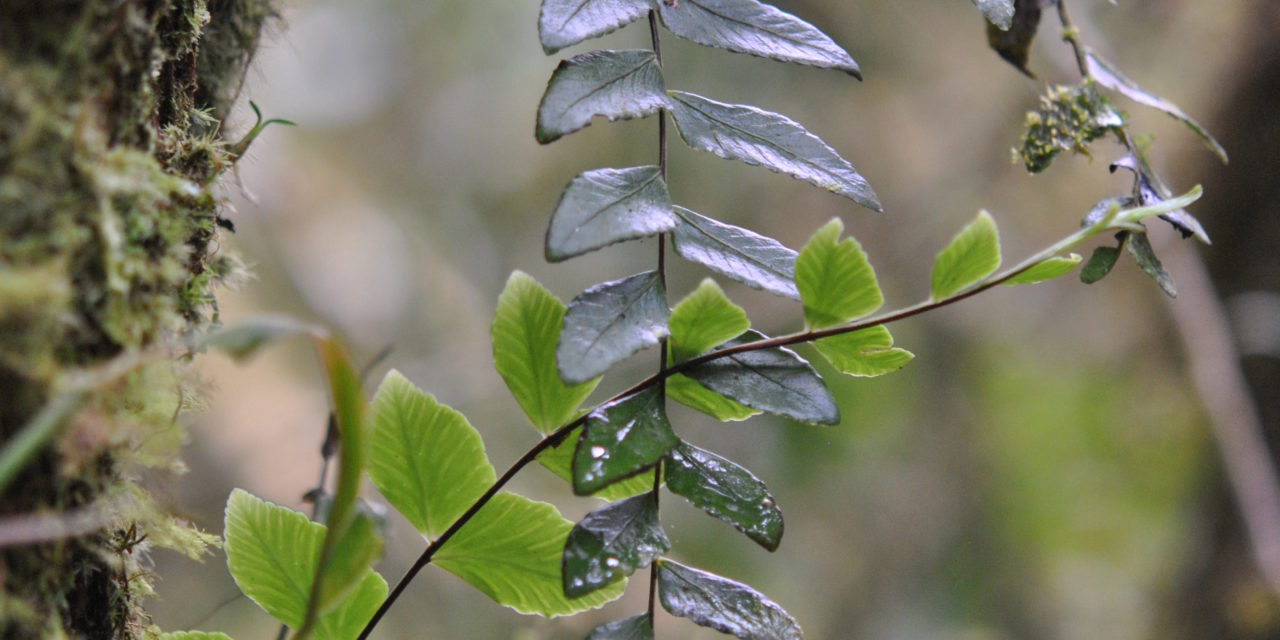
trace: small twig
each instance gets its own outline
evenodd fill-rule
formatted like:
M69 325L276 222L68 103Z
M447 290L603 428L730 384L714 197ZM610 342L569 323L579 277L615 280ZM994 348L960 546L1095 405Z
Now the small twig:
M103 529L110 523L111 508L103 504L96 504L59 512L15 515L0 519L0 548L38 544L78 537Z

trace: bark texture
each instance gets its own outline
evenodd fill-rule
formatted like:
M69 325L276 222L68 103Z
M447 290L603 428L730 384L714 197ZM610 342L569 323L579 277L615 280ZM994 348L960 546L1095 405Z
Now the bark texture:
M218 202L211 185L234 163L236 144L224 140L222 124L271 9L267 0L20 0L0 2L0 447L11 444L40 408L56 398L70 375L208 323L217 313L210 288L237 268L234 258L219 252ZM177 446L183 437L173 417L184 403L180 380L165 363L137 371L98 391L50 444L22 464L22 472L0 493L0 520L80 512L98 518L101 525L88 535L64 536L53 530L42 543L7 543L0 550L0 638L137 638L153 632L137 602L150 592L143 553L153 543L197 555L210 538L188 529L153 505L136 480L144 468L178 469Z

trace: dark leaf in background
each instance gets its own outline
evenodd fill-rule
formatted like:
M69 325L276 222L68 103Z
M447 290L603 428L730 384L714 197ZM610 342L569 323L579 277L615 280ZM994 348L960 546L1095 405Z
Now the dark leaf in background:
M1115 65L1101 57L1093 50L1086 50L1085 57L1089 72L1095 81L1105 87L1117 91L1136 102L1161 111L1180 121L1193 131L1204 143L1224 164L1230 160L1225 149L1202 125L1175 104L1146 92L1136 83L1123 74Z
M783 516L765 485L748 470L720 456L682 442L667 455L664 474L668 489L714 517L726 521L768 550L776 551L783 533Z
M695 623L746 640L802 640L803 634L797 622L779 606L748 586L710 573L690 568L668 560L657 562L659 595L663 608L673 615L686 618Z
M545 254L548 261L557 262L622 241L645 237L672 230L676 224L668 191L656 165L622 169L599 169L585 172L572 180L566 188L552 216L546 239Z
M1036 77L1027 67L1031 45L1036 35L1042 14L1041 0L1016 0L1013 15L1007 24L999 25L993 20L987 24L987 34L989 45L1000 57L1008 62L1028 77ZM1007 2L995 2L980 0L979 5L995 5L991 10L998 13L998 17L1003 17Z
M645 493L589 512L570 532L564 549L562 571L564 594L571 598L579 597L614 582L647 566L657 557L670 548L670 543L659 522L657 504L653 493Z
M819 424L837 424L841 418L834 399L821 378L806 361L787 348L776 347L742 353L717 359L691 368L683 373L709 389L728 397L748 407L791 418L798 421ZM725 348L768 338L754 331L748 331L738 338L725 344Z
M1126 247L1140 268L1157 282L1162 290L1171 297L1176 297L1177 291L1173 280L1156 255L1147 235L1143 233L1130 233Z
M650 0L543 0L539 18L539 36L544 53L550 54L588 39L609 33L646 15L652 7Z
M576 56L560 63L549 81L537 113L536 139L544 145L590 125L592 117L601 116L613 121L643 117L658 112L667 102L662 76L653 52L648 50L628 50L624 51L594 51Z
M1119 247L1100 246L1096 247L1080 273L1080 280L1085 284L1092 284L1101 280L1111 271L1118 259L1120 251Z
M687 260L703 265L715 272L754 288L799 301L800 296L794 284L795 262L797 253L773 239L742 228L722 223L675 205L674 210L679 222L672 236L675 251Z
M573 460L574 492L580 495L590 494L610 484L637 474L652 466L679 443L665 412L665 400L659 388L655 386L600 408L591 414L575 451Z
M654 636L648 613L601 625L592 631L586 640L653 640Z
M685 92L670 91L671 111L681 137L691 148L712 153L722 158L737 160L791 176L850 199L871 210L882 211L882 207L871 187L849 162L819 138L789 118L751 106L726 104Z
M844 71L861 80L859 68L849 54L813 25L769 5L753 0L680 0L676 2L658 1L657 5L664 24L673 34L702 45L781 61Z
M1011 27L1015 11L1014 0L972 0L974 5L983 13L989 23L993 24L1002 30L1007 30Z
M571 302L566 313L557 351L557 366L562 379L569 384L582 383L603 373L614 364L638 351L655 345L668 334L667 323L669 312L659 274L654 270L620 280L600 284L586 290Z
M1172 192L1156 174L1144 156L1139 152L1129 154L1113 163L1110 168L1112 172L1119 168L1124 168L1134 173L1136 182L1135 189L1137 199L1136 206L1151 206L1172 198ZM1185 209L1178 209L1158 216L1176 228L1184 239L1193 236L1206 244L1212 243L1200 222Z

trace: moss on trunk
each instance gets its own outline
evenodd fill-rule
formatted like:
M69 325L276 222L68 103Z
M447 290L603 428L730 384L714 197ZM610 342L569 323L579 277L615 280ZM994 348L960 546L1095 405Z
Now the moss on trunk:
M217 315L210 288L237 268L234 258L218 251L218 202L211 185L234 161L221 127L271 8L265 0L46 0L0 4L0 446L8 442L54 394L65 374L204 325ZM95 397L73 422L61 440L30 462L0 498L0 517L105 505L106 527L94 533L53 542L0 549L0 637L143 637L149 625L137 602L150 589L138 556L140 539L196 553L202 540L153 508L131 479L140 466L175 467L178 434L172 418L181 402L180 388L166 366L136 373Z

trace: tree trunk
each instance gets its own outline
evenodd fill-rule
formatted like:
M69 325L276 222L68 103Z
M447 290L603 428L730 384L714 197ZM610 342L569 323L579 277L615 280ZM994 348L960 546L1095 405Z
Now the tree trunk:
M235 146L224 141L222 124L270 11L268 0L7 0L0 3L0 450L7 451L41 408L65 392L69 375L146 348L217 318L210 287L235 272L237 261L218 250L219 216L212 183L235 162ZM21 460L21 471L0 492L0 637L136 638L146 634L149 623L138 602L150 590L141 553L151 543L197 555L207 539L155 508L135 480L145 467L176 469L180 430L173 418L184 397L170 362L159 362L88 392L87 400L52 441ZM30 523L22 536L9 524Z

